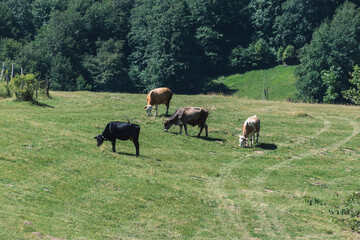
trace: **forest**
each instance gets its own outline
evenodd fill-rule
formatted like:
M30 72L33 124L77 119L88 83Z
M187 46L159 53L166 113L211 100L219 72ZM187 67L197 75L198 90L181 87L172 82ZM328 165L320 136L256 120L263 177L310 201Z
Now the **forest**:
M155 87L167 86L177 93L192 94L203 93L208 83L217 77L257 69L266 69L279 64L296 65L296 86L300 100L314 102L339 103L360 103L360 68L360 1L329 0L151 0L0 0L0 61L8 67L14 62L15 72L19 73L21 67L25 73L33 73L39 79L48 81L52 90L73 91L145 92Z

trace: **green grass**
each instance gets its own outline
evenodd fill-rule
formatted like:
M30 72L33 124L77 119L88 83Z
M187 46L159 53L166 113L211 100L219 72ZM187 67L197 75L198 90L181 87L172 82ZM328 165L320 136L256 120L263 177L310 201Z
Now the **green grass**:
M200 95L194 96L174 95L169 112L174 112L176 108L186 106L199 106L209 108L211 112L207 122L209 126L209 139L197 138L198 128L189 128L189 136L177 134L180 128L173 126L168 133L163 131L163 117L147 117L144 108L146 94L95 93L85 92L52 92L53 98L41 100L42 106L9 100L0 100L0 192L0 239L156 239L358 239L359 235L351 231L350 227L336 220L342 217L333 215L327 211L360 189L359 177L360 113L358 106L317 105L268 101L259 101L213 95ZM117 153L111 152L111 144L107 141L99 148L94 137L102 132L107 122L115 120L124 121L128 120L141 125L140 140L140 157L134 157L135 149L131 141L117 142ZM240 149L237 135L245 118L255 114L261 118L260 146ZM166 112L163 105L159 107L159 114Z
M226 77L224 79L222 82L229 88L234 91L235 91L234 95L243 98L254 99L261 100L263 92L264 84L264 78L266 78L268 82L269 92L269 100L279 101L290 100L296 100L296 95L295 80L294 71L296 66L290 66L284 67L280 65L273 68L265 70L256 70L244 73L245 74L237 74Z

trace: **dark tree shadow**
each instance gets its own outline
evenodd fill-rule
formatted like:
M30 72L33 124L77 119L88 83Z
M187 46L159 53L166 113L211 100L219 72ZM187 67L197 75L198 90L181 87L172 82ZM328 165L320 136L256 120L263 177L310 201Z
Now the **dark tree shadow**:
M272 143L261 143L255 146L265 150L276 150L278 148L277 145L276 145Z
M44 107L51 108L55 108L53 106L43 103L42 103L38 101L34 100L35 101L31 101L31 104L37 106L42 107L46 108Z

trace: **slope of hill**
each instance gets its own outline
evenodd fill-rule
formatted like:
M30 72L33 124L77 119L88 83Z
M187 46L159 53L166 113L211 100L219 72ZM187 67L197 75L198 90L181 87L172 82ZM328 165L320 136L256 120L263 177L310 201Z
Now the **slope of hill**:
M252 71L242 74L237 74L226 77L221 79L222 83L226 85L229 89L235 92L234 94L242 98L254 99L261 100L263 92L264 84L264 79L266 79L269 90L269 100L281 101L288 100L296 100L295 93L296 95L295 80L294 71L296 66L291 66L283 67L282 64L271 69L263 70L256 70Z
M130 94L75 92L52 92L53 99L42 100L42 105L6 100L0 100L0 192L0 239L344 239L359 238L351 229L358 231L356 219L346 215L346 205L342 204L360 188L359 177L360 114L359 107L351 106L321 105L251 100L214 95L175 95L170 106L170 113L183 106L200 106L209 108L211 112L207 122L209 126L209 138L197 138L198 128L189 127L189 136L179 135L179 127L174 126L167 132L163 131L163 117L147 117L144 108L146 94ZM133 143L129 141L117 141L117 153L112 153L110 141L97 148L94 137L102 132L108 121L128 121L140 124L140 157L136 157ZM238 135L241 130L241 124L249 116L256 114L261 118L260 144L253 148L238 148ZM162 104L159 108L159 114L164 114L165 108ZM352 205L355 211L359 205L356 201ZM345 215L336 215L337 210Z

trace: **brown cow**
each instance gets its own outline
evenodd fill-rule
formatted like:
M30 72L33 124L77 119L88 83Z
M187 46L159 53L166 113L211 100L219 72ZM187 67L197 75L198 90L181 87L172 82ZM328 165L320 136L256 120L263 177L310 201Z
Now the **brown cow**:
M157 88L150 91L146 99L147 103L147 105L143 108L146 109L147 109L147 115L150 116L151 116L151 111L154 105L155 105L155 116L157 116L158 106L160 104L165 104L166 106L166 110L165 117L168 113L168 112L170 101L172 98L173 93L172 92L169 88L164 87L162 88Z
M250 144L253 145L255 138L254 134L256 134L256 143L258 143L259 134L260 128L260 118L259 118L255 115L253 116L248 118L245 122L243 126L243 135L239 135L239 146L241 147L248 146L248 142L250 138Z
M186 136L187 134L188 136L187 129L187 124L194 126L198 125L200 127L200 131L198 134L198 138L205 127L206 135L207 138L208 136L208 127L206 123L206 120L210 112L206 109L198 107L187 107L185 108L180 108L169 118L164 120L164 131L167 132L170 127L175 124L180 126L180 135L182 132L182 127L184 126Z

